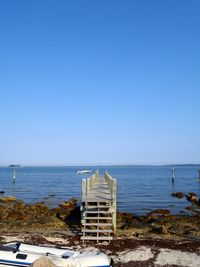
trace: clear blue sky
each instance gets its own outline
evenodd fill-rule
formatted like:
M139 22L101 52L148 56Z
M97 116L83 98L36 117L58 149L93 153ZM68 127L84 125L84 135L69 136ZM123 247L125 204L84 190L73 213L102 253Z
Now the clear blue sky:
M154 164L177 163L200 163L200 1L168 0L164 1L92 0L88 1L40 0L25 1L0 0L0 166L15 163L26 165L115 164Z

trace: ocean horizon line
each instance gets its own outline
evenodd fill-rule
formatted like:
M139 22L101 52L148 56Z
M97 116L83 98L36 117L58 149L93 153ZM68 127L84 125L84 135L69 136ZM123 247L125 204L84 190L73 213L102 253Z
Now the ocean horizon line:
M0 165L0 167L12 167L16 165L16 167L164 167L183 166L199 166L200 164L200 163L171 163L161 164L163 163L157 164L144 164L140 163L142 164L67 164L32 164L34 165L28 164L12 164Z

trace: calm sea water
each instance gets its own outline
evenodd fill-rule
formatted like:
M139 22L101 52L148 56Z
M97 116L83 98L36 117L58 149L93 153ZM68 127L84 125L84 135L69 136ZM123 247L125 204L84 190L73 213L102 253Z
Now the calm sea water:
M117 208L121 211L127 211L137 215L143 214L157 208L161 208L170 209L172 213L176 213L185 212L185 207L190 204L184 199L179 199L171 197L171 193L175 191L181 191L185 193L194 192L200 197L200 182L197 181L198 177L198 170L200 166L179 166L175 167L175 184L171 183L171 167L165 166L161 167L149 166L111 166L106 168L111 175L117 179ZM8 167L0 167L0 190L5 191L7 196L10 195L15 196L19 199L29 203L33 203L39 201L44 201L49 207L53 207L70 198L75 197L81 200L81 178L88 178L88 174L81 175L77 174L77 170L90 169L94 171L98 168L101 174L105 172L105 167L90 167L81 166L79 167L24 167L16 168L16 183L12 184L13 173L13 169Z

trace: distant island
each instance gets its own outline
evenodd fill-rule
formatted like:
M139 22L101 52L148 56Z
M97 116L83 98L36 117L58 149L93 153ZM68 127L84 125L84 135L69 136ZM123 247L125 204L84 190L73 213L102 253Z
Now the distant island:
M165 167L195 167L196 165L196 167L200 166L200 164L170 164L166 165L162 165Z
M13 168L17 167L21 167L21 165L17 164L12 164L8 166Z

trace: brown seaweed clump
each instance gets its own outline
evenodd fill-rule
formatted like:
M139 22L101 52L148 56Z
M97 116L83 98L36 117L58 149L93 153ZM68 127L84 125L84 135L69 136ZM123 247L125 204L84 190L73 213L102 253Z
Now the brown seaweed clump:
M26 204L22 201L17 201L13 203L9 202L5 204L5 202L0 205L0 218L1 230L14 231L25 231L37 229L37 230L58 229L62 229L67 227L65 220L75 208L76 208L77 204L75 199L69 199L71 200L61 203L59 207L53 209L49 209L44 202L40 202L30 205Z

